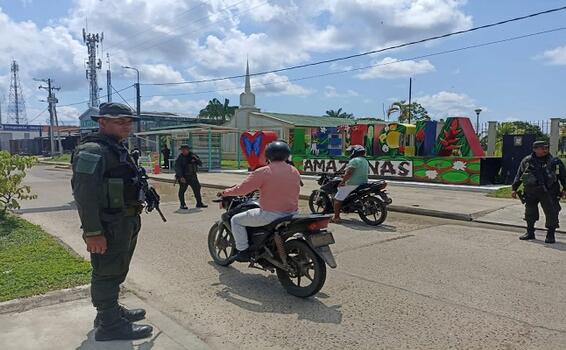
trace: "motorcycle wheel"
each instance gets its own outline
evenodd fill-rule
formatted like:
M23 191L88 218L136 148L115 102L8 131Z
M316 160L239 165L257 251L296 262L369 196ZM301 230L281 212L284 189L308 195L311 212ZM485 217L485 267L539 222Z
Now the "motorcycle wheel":
M362 221L369 225L376 226L382 224L385 220L387 216L387 207L383 202L373 196L369 196L361 199L363 205L362 209L358 211L358 213Z
M233 257L236 252L234 239L232 233L223 225L219 226L216 222L210 229L208 237L208 244L209 252L215 263L222 266L228 266L234 262Z
M310 247L306 242L298 239L295 239L285 242L285 249L287 256L287 262L291 268L291 272L277 268L277 276L280 282L287 292L291 295L304 298L309 297L319 292L325 283L326 277L326 266L324 262Z
M314 190L311 194L309 198L309 208L313 214L327 214L333 212L332 207L332 202L329 196L325 193L319 190Z

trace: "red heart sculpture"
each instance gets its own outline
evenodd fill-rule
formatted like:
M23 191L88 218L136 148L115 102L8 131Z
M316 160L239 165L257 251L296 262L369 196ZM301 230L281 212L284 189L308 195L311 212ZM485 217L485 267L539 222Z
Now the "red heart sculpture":
M240 147L248 163L250 169L253 170L268 164L265 157L265 149L268 144L278 139L277 133L270 131L261 131L253 132L245 131L240 138Z

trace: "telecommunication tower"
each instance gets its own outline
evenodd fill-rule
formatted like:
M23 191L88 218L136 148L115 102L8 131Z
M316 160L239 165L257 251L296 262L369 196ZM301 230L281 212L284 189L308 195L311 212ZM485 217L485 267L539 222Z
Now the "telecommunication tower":
M89 80L89 107L99 107L99 90L97 78L97 71L102 68L102 63L101 59L97 59L97 53L99 45L103 43L104 34L87 33L83 27L83 40L87 47L88 51L88 59L86 63L86 79Z
M23 124L27 124L25 102L21 85L19 78L19 66L15 60L13 60L11 66L11 79L9 95L8 112L8 123Z

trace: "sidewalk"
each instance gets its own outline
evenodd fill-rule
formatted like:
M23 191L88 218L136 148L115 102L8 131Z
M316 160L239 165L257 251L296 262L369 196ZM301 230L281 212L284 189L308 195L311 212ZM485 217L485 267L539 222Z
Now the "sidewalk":
M12 313L0 314L0 342L2 350L50 350L73 349L81 350L102 349L143 349L166 350L207 349L206 344L160 312L153 308L131 293L127 293L121 300L126 306L146 308L148 318L138 323L151 325L155 328L151 338L133 341L95 342L92 323L95 316L95 312L88 298L71 301L35 308L19 313Z
M407 186L403 183L389 182L387 189L393 199L393 204L389 207L392 212L401 212L420 215L440 217L449 219L499 224L516 227L524 227L523 214L523 207L518 201L488 197L484 193L476 191L466 191L461 188L455 189L443 189L427 186L421 187ZM243 179L244 172L223 172L219 173L199 173L199 179L203 187L223 189L240 183ZM301 199L308 199L312 191L319 188L315 178L311 176L303 176L304 185L301 189ZM174 175L169 173L149 175L154 180L174 183ZM541 209L541 219L537 223L537 228L544 229L544 216ZM561 221L566 223L566 212L562 211L560 217ZM566 233L566 229L557 231Z

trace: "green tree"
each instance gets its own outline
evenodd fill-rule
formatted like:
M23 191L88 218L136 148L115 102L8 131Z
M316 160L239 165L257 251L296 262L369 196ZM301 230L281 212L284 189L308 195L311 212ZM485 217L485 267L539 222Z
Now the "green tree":
M222 124L229 120L234 114L237 108L236 106L229 106L229 99L225 99L224 103L220 102L217 98L212 98L214 99L210 100L206 107L199 112L199 117L214 120Z
M337 109L339 110L327 110L325 113L324 117L334 118L353 119L353 114L344 112L343 113L342 108Z
M412 102L409 107L409 104L404 100L400 100L402 101L395 102L391 104L386 113L388 118L393 114L398 113L398 122L401 123L415 122L425 120L429 120L431 119L426 109L420 104L416 102Z
M31 194L31 190L30 186L21 184L26 175L26 170L30 168L35 164L36 160L34 157L13 155L5 151L0 151L0 217L5 216L7 211L10 210L19 209L20 207L19 201L22 200L33 199L37 198L37 195Z

